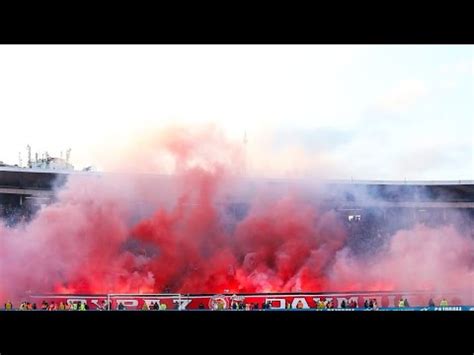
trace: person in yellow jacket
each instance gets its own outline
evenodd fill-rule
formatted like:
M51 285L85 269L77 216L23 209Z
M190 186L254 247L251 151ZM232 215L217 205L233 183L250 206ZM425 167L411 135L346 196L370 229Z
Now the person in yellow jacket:
M440 303L441 308L442 307L444 307L448 306L448 303L446 299L444 298L443 298Z
M160 306L159 310L160 309L161 310L166 310L167 308L167 307L165 303L161 303Z
M399 303L399 308L404 308L405 307L405 303L403 299L401 297Z
M149 307L147 303L145 301L142 307L142 310L149 310Z

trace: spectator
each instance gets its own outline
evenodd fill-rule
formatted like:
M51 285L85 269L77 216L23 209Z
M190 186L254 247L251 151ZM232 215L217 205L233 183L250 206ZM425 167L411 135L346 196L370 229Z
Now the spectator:
M286 305L286 309L291 309L292 307L291 308L291 303L289 300Z
M36 310L37 308L36 303L33 303L32 306L32 310Z
M372 309L373 309L374 306L373 299L370 299L369 304L369 308Z
M154 304L153 309L155 310L159 310L159 303L156 301Z
M407 298L405 298L404 303L404 307L409 307L409 304Z
M364 303L364 308L367 308L365 309L369 308L369 303L367 299L366 299Z
M58 307L59 312L60 311L64 311L65 310L65 306L63 302L61 301Z
M448 306L448 300L447 302L446 298L443 298L440 303L441 308L442 307L444 307Z
M5 305L5 310L13 310L13 305L11 301L7 301L7 303Z
M344 299L341 303L340 308L341 308L345 309L346 307L346 303Z
M304 306L302 301L300 300L299 300L296 306L297 309L303 309Z
M145 311L148 311L149 310L149 306L148 306L147 302L144 302L141 309Z
M103 300L102 303L102 305L97 309L102 310L107 310L108 308L108 306L106 300Z
M205 308L203 303L202 302L200 303L198 308L200 309L204 309Z
M373 299L372 308L376 310L377 308L378 310L378 304L376 299L375 298Z
M405 303L403 299L401 298L400 297L399 304L399 308L404 308L405 307Z
M428 305L430 307L435 307L435 304L433 298L430 298Z
M161 303L159 307L160 310L166 310L167 309L167 305L165 303Z

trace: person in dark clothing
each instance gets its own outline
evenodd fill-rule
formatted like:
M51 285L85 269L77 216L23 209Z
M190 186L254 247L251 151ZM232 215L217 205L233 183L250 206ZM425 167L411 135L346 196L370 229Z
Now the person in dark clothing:
M367 299L366 299L364 303L364 308L367 308L365 309L369 308L369 303Z
M409 307L409 304L407 298L405 298L404 301L404 305L405 307Z
M155 310L159 310L159 306L158 302L155 302L154 306L153 304L153 309Z
M346 303L344 299L341 303L341 308L346 308Z
M428 306L431 307L435 307L435 302L434 304L433 298L430 298Z
M369 303L369 308L372 309L374 305L373 304L373 300L371 299Z

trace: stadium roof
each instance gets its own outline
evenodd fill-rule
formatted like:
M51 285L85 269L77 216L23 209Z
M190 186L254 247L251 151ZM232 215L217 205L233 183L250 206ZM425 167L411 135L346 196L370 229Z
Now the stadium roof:
M335 187L327 189L329 194L333 193L335 198L344 202L348 205L361 203L361 202L385 206L387 202L395 206L409 207L414 203L429 203L435 207L440 203L456 203L458 208L474 208L474 180L450 180L446 181L424 180L326 180L305 178L301 179L287 178L247 178L243 180L257 186L264 186L268 184L277 188L281 184L325 185L330 185ZM69 175L85 176L122 175L121 173L111 173L83 171L51 170L11 167L0 167L0 194L11 194L42 197L51 196L53 188L63 185ZM126 173L125 175L139 176L146 179L167 179L170 175Z
M316 181L328 184L345 184L380 185L460 185L474 185L474 180L403 180L372 180L340 179L334 179L288 178L261 178L262 181L274 182L303 181ZM0 166L0 174L3 172L17 173L22 175L27 174L46 174L87 175L117 174L119 173L103 172L96 172L72 170L55 170L35 168L24 168L12 166ZM166 177L169 175L147 173L149 174L138 174L141 175L148 175Z

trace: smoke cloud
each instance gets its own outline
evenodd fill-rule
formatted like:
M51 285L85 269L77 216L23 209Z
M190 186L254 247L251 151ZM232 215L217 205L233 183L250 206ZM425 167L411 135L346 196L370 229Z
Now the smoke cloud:
M474 240L450 225L435 228L421 225L399 230L389 236L381 248L361 254L353 253L348 228L336 211L311 198L307 184L282 183L275 188L244 177L245 153L242 144L227 140L217 126L210 126L188 128L175 126L159 132L150 133L137 140L134 147L126 149L109 162L110 174L72 174L65 186L58 190L55 202L39 210L31 222L11 228L0 222L0 299L20 299L29 293L57 292L62 293L156 293L166 291L188 293L241 292L300 292L367 290L427 290L441 292L457 289L472 297ZM314 186L313 191L320 191L322 186Z

